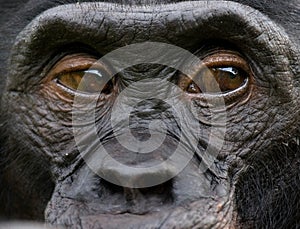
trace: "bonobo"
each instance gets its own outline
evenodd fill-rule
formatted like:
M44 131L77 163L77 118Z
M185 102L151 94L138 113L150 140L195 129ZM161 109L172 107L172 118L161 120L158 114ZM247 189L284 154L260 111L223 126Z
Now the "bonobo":
M1 0L0 19L1 68L0 95L0 221L22 220L41 221L55 227L82 228L300 228L300 98L300 39L300 5L298 0L281 1L247 0L216 1L140 0L79 1L75 0Z

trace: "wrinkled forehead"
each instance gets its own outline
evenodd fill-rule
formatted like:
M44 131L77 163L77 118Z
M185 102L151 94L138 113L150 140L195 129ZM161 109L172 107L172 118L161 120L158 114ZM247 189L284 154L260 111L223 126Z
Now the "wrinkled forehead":
M97 2L89 2L61 5L49 9L36 16L23 31L19 36L17 40L21 40L21 46L28 44L30 40L34 42L39 41L56 42L58 39L62 41L67 34L72 34L68 40L69 42L83 36L91 37L99 43L104 40L109 40L115 43L125 40L120 46L152 39L175 44L185 48L194 43L199 43L199 40L210 39L216 37L229 40L228 38L249 33L248 37L256 37L265 32L280 34L281 30L265 16L258 11L248 6L229 1L192 1L160 5L156 4L152 5L122 5L113 3ZM111 44L102 44L102 46L108 46ZM54 41L48 36L55 37Z
M18 69L18 63L24 63L28 64L30 60L32 64L40 63L43 58L59 47L77 43L85 44L104 55L115 49L131 44L148 41L155 41L173 44L188 50L195 51L198 45L206 40L221 39L237 45L243 51L255 56L262 64L266 55L274 52L275 56L284 56L296 49L282 29L259 11L249 6L231 1L190 1L167 4L137 5L121 4L102 2L90 2L74 3L56 6L44 11L34 18L17 37L12 53L11 65L16 73L12 73L10 79L14 77L25 80L28 73L22 69ZM281 67L283 61L281 57L276 64ZM270 40L273 34L278 34L276 38ZM278 47L286 47L278 50ZM261 52L256 52L257 48ZM23 77L19 77L22 73Z
M232 1L225 1L221 0L207 1L200 0L196 1L187 1L185 2L181 1L169 3L167 2L160 3L155 1L150 4L147 0L145 0L145 4L131 4L128 2L122 2L116 1L109 2L101 1L94 1L70 3L54 5L48 9L44 8L44 11L39 14L41 14L40 18L46 17L47 15L57 17L65 16L73 19L74 14L87 14L84 16L93 16L93 18L97 18L100 13L101 18L103 16L114 18L117 17L123 17L127 19L135 18L139 19L143 15L145 20L150 19L154 16L162 17L166 17L169 15L177 16L176 13L188 13L192 16L198 16L198 14L204 14L208 12L215 14L219 12L229 12L227 13L236 12L242 14L252 13L250 12L255 10L253 7L240 3ZM101 15L106 12L110 14L105 15Z

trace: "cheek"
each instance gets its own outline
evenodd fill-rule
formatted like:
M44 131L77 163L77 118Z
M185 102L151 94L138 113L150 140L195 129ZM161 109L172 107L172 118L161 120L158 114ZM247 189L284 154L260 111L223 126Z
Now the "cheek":
M52 159L56 157L60 157L65 151L62 149L67 149L72 143L73 136L71 123L72 115L71 116L72 106L62 102L54 101L48 98L42 97L45 95L39 94L25 94L10 92L5 95L7 103L7 111L9 115L10 129L10 135L15 140L13 141L26 144L33 153L37 153L43 155Z
M112 105L114 94L109 98L100 96L91 110L87 103L92 100L88 99L79 100L81 101L74 104L74 96L66 92L63 93L51 84L44 87L39 91L29 94L9 92L4 95L7 109L7 113L11 127L9 131L15 142L21 142L29 146L31 151L50 158L50 160L54 160L62 163L64 155L77 154L73 131L74 119L73 115L75 110L83 120L78 124L83 125L87 118L90 118L93 113L92 125L96 122L98 127L103 134L104 128L108 119L109 111Z
M278 129L270 128L276 123L282 125L281 121L276 108L278 106L273 100L273 103L268 95L268 91L255 88L246 103L238 103L234 106L228 109L226 114L227 116L226 135L224 147L224 152L228 152L235 155L244 156L256 155L271 146L272 138L277 138L280 136L275 133L281 131ZM275 109L270 109L271 106Z

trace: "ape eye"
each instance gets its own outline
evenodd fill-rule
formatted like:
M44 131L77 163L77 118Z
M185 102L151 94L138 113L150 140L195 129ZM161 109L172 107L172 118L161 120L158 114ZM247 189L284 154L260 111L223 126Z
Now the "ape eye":
M71 90L78 92L78 93L97 94L101 93L108 94L112 92L114 84L111 72L107 65L99 61L94 57L87 54L80 54L75 54L66 56L59 61L52 69L49 74L51 79L58 85L64 89Z
M210 94L226 94L233 91L238 91L246 85L249 81L251 75L251 71L249 66L247 62L242 57L235 53L227 51L227 52L218 53L208 56L204 58L203 63L195 72L195 73L188 77L186 76L179 78L179 83L183 88L186 92L193 94L203 93Z
M76 71L72 72L68 72L60 74L57 78L57 83L58 83L66 87L71 89L76 90L87 93L99 93L101 92L105 94L109 94L113 86L108 74L106 72L96 69L87 69L89 70Z
M199 93L203 92L208 93L216 93L220 92L224 93L232 91L237 89L243 85L246 81L248 77L247 73L241 69L235 67L229 66L224 67L218 67L206 68L199 73L194 77L192 82L187 86L187 92L192 93Z

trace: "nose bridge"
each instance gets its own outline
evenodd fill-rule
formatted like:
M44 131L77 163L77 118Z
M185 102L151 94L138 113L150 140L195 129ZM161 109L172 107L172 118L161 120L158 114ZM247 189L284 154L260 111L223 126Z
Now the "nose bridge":
M176 110L178 110L175 105L176 101L179 96L178 90L174 90L175 85L165 79L155 78L157 79L145 79L131 84L120 92L114 104L111 117L112 127L115 131L123 132L129 128L134 129L149 129L151 127L151 123L159 121L164 123L171 127L170 123L174 122ZM162 129L164 126L161 126ZM158 125L154 125L153 127Z
M129 120L129 124L131 128L150 128L151 122L160 121L165 123L166 124L172 120L170 119L174 119L174 116L171 105L164 101L160 99L152 98L141 101L137 104L136 105L133 109L130 114ZM160 127L163 128L163 126Z
M124 146L133 151L141 153L150 152L158 148L163 143L165 136L169 133L173 133L173 135L180 135L180 121L176 116L178 112L178 107L174 106L174 100L176 96L170 94L166 88L174 86L169 82L162 82L158 79L154 80L145 80L135 83L127 88L120 94L115 106L116 108L112 113L112 125L113 131L118 134L118 138ZM137 91L137 89L145 88L141 91Z

